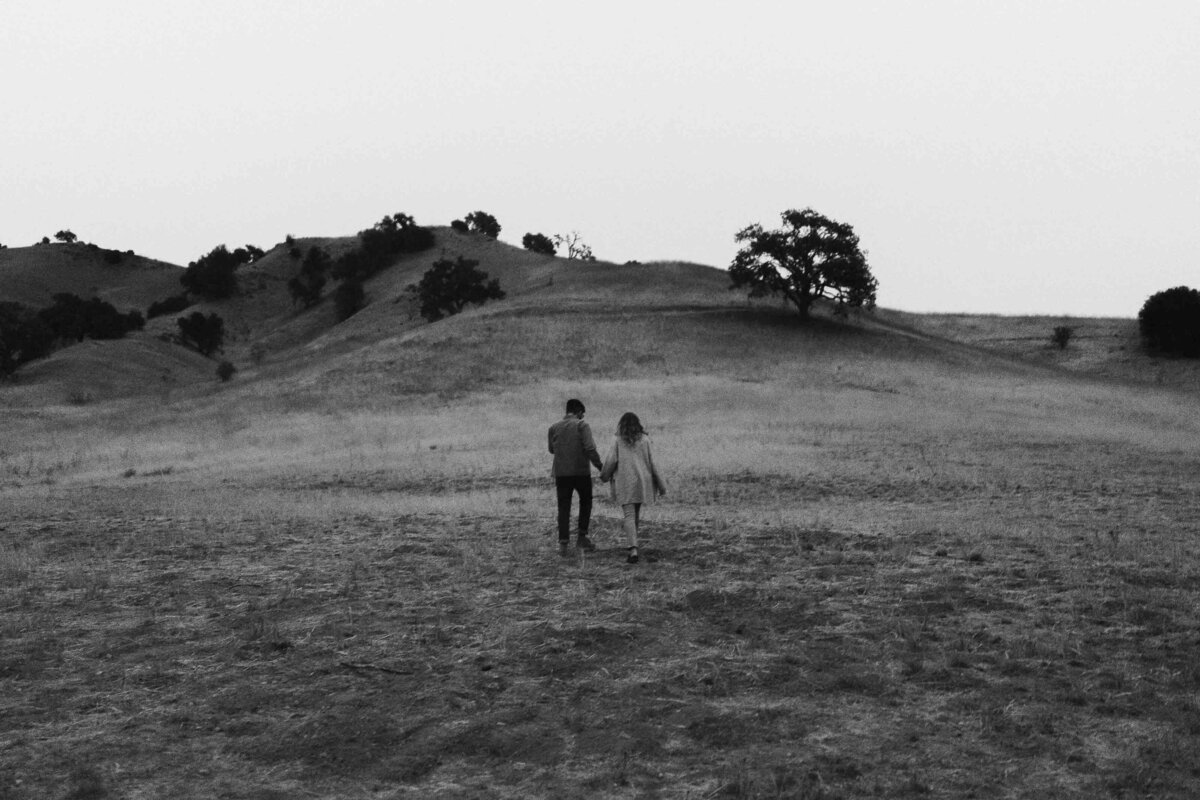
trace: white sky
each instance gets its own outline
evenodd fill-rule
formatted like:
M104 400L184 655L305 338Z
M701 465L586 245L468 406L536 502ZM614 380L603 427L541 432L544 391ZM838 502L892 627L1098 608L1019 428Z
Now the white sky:
M1200 3L1195 0L776 2L346 0L342 2L262 0L5 0L0 28L0 243L25 246L68 227L86 241L185 264L219 244L272 246L286 235L349 235L398 210L432 226L483 209L500 219L502 240L518 244L524 232L579 232L600 258L613 261L679 259L726 267L736 250L733 235L751 222L777 227L781 210L808 206L855 227L880 285L879 305L907 310L1134 316L1148 295L1178 285L1200 286Z

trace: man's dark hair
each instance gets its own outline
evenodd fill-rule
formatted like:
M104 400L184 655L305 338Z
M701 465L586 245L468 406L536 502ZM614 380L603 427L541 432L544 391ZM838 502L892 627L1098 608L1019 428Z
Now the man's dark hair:
M581 414L585 412L585 406L579 399L569 399L566 404L566 413L571 414Z

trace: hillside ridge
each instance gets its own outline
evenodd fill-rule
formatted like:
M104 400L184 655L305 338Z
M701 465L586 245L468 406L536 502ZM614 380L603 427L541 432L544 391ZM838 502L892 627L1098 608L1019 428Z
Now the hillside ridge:
M435 225L435 247L404 256L365 282L366 307L344 322L337 322L329 292L313 308L298 309L286 287L300 266L289 250L323 247L335 258L355 246L356 237L303 237L276 244L259 259L238 269L239 294L224 301L200 301L190 309L222 316L227 336L220 358L230 360L241 373L237 381L297 381L304 374L321 385L336 375L375 385L380 379L367 373L421 360L423 349L459 337L458 358L507 365L491 381L511 380L527 370L510 355L523 351L526 359L555 358L521 340L525 336L546 346L556 340L576 349L578 340L602 351L621 339L620 326L628 326L648 348L671 351L700 369L738 363L736 353L712 361L712 354L725 351L723 343L704 340L715 329L748 348L774 347L772 339L745 338L742 327L765 325L792 342L796 329L825 348L855 350L869 333L877 350L983 368L990 363L1003 370L1049 368L1086 376L1187 388L1200 383L1200 373L1190 364L1164 364L1140 354L1131 320L1071 319L1079 334L1066 351L1050 346L1050 332L1060 318L983 315L921 315L882 308L835 322L824 308L806 329L780 301L749 300L743 293L730 291L728 275L720 268L685 262L628 263L582 262L533 253L508 243ZM69 347L19 371L14 382L25 390L0 389L6 403L53 403L55 398L108 398L162 392L164 385L183 387L212 383L216 360L169 355L177 314L157 318L127 342L92 342L87 350ZM96 248L75 243L0 250L0 298L35 306L61 291L104 299L126 309L139 309L181 291L179 266L127 254L118 265L104 263ZM433 324L420 318L408 289L436 259L460 257L475 260L508 293L505 299ZM638 367L587 354L588 369ZM670 338L694 337L687 349ZM469 383L469 375L461 375L458 392ZM409 380L405 394L420 388ZM487 336L469 330L481 325Z

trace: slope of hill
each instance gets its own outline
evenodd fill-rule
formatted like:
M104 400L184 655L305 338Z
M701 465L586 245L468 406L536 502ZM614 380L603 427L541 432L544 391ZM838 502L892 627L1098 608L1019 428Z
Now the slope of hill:
M107 264L103 250L81 243L71 243L0 249L0 301L14 301L36 309L50 305L55 293L71 293L86 299L97 297L112 304L121 311L138 310L144 313L151 303L181 292L180 277L183 271L177 266L141 256L123 253L119 263Z
M105 341L88 340L52 353L49 357L26 364L10 383L0 388L0 406L38 408L63 404L84 405L115 398L134 397L158 401L178 397L182 391L194 395L197 385L216 383L216 362L182 346L142 332L135 332L122 339Z
M439 248L403 259L367 283L367 308L336 324L327 300L306 311L291 307L285 282L299 265L279 250L241 272L242 295L207 307L228 318L235 338L224 353L242 369L228 385L215 382L213 363L148 333L118 342L88 342L25 368L0 396L25 398L0 413L0 628L6 632L0 672L18 691L0 693L0 786L21 797L357 796L684 797L1194 797L1200 750L1194 642L1200 626L1200 424L1193 395L1105 380L961 341L918 316L886 311L801 324L791 309L728 292L722 271L683 263L628 266L555 260L439 229ZM584 397L597 439L607 440L625 409L642 415L671 492L643 516L640 563L628 564L622 512L600 493L589 529L598 549L559 556L545 430L570 396ZM443 253L477 258L510 295L433 324L418 317L404 288ZM66 393L97 391L115 369L142 381L145 395L122 402L46 408ZM162 390L164 358L188 358L208 383ZM90 388L64 382L93 368Z
M1200 389L1200 360L1166 357L1145 351L1135 318L1097 318L944 314L918 314L881 310L879 318L893 324L1029 362L1100 378L1195 391ZM1063 349L1050 340L1056 326L1065 326L1073 330L1068 345Z
M238 271L239 294L225 301L199 303L191 309L223 317L226 343L219 357L234 362L240 373L229 391L276 395L281 391L331 391L359 398L415 394L448 395L536 379L625 374L636 376L729 371L751 381L783 369L821 362L849 365L875 356L1006 371L1037 369L1064 370L1093 377L1188 388L1200 387L1200 364L1149 359L1141 352L1133 320L1091 320L912 314L884 309L837 324L821 317L802 327L791 310L775 301L752 301L730 290L725 271L695 264L665 263L618 265L542 256L483 236L437 226L435 248L403 257L366 282L366 307L346 321L336 320L331 280L321 301L307 310L295 305L286 287L301 265L283 242ZM60 291L99 296L121 307L145 309L151 302L179 292L179 268L134 256L110 266L93 248L76 244L0 250L0 297L38 306ZM155 376L183 361L172 380L182 387L214 382L215 362L175 353L166 341L152 347L140 343L92 342L86 350L66 349L45 365L29 365L17 375L22 391L5 390L10 404L21 398L45 402L83 396L99 398L159 393L163 382ZM474 259L508 293L506 298L431 325L421 318L408 289L439 257ZM336 258L356 245L356 237L308 237L291 242L300 253L320 246ZM148 321L145 338L172 339L178 333L174 314ZM1048 339L1055 324L1070 324L1076 332L1067 350L1055 348ZM161 370L148 362L163 357Z

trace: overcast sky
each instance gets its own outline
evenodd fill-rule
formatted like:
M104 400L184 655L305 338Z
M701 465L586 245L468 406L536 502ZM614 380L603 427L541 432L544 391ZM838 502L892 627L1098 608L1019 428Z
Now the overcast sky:
M733 234L752 222L775 228L784 209L809 207L855 227L879 284L879 305L903 310L1134 316L1148 295L1180 284L1200 288L1200 2L1193 0L786 2L630 2L394 0L5 1L0 29L0 244L27 245L67 227L84 240L185 265L218 244L271 246L288 235L349 235L398 210L432 226L481 209L499 218L502 240L518 244L524 232L579 233L603 260L688 260L725 268L737 250Z

